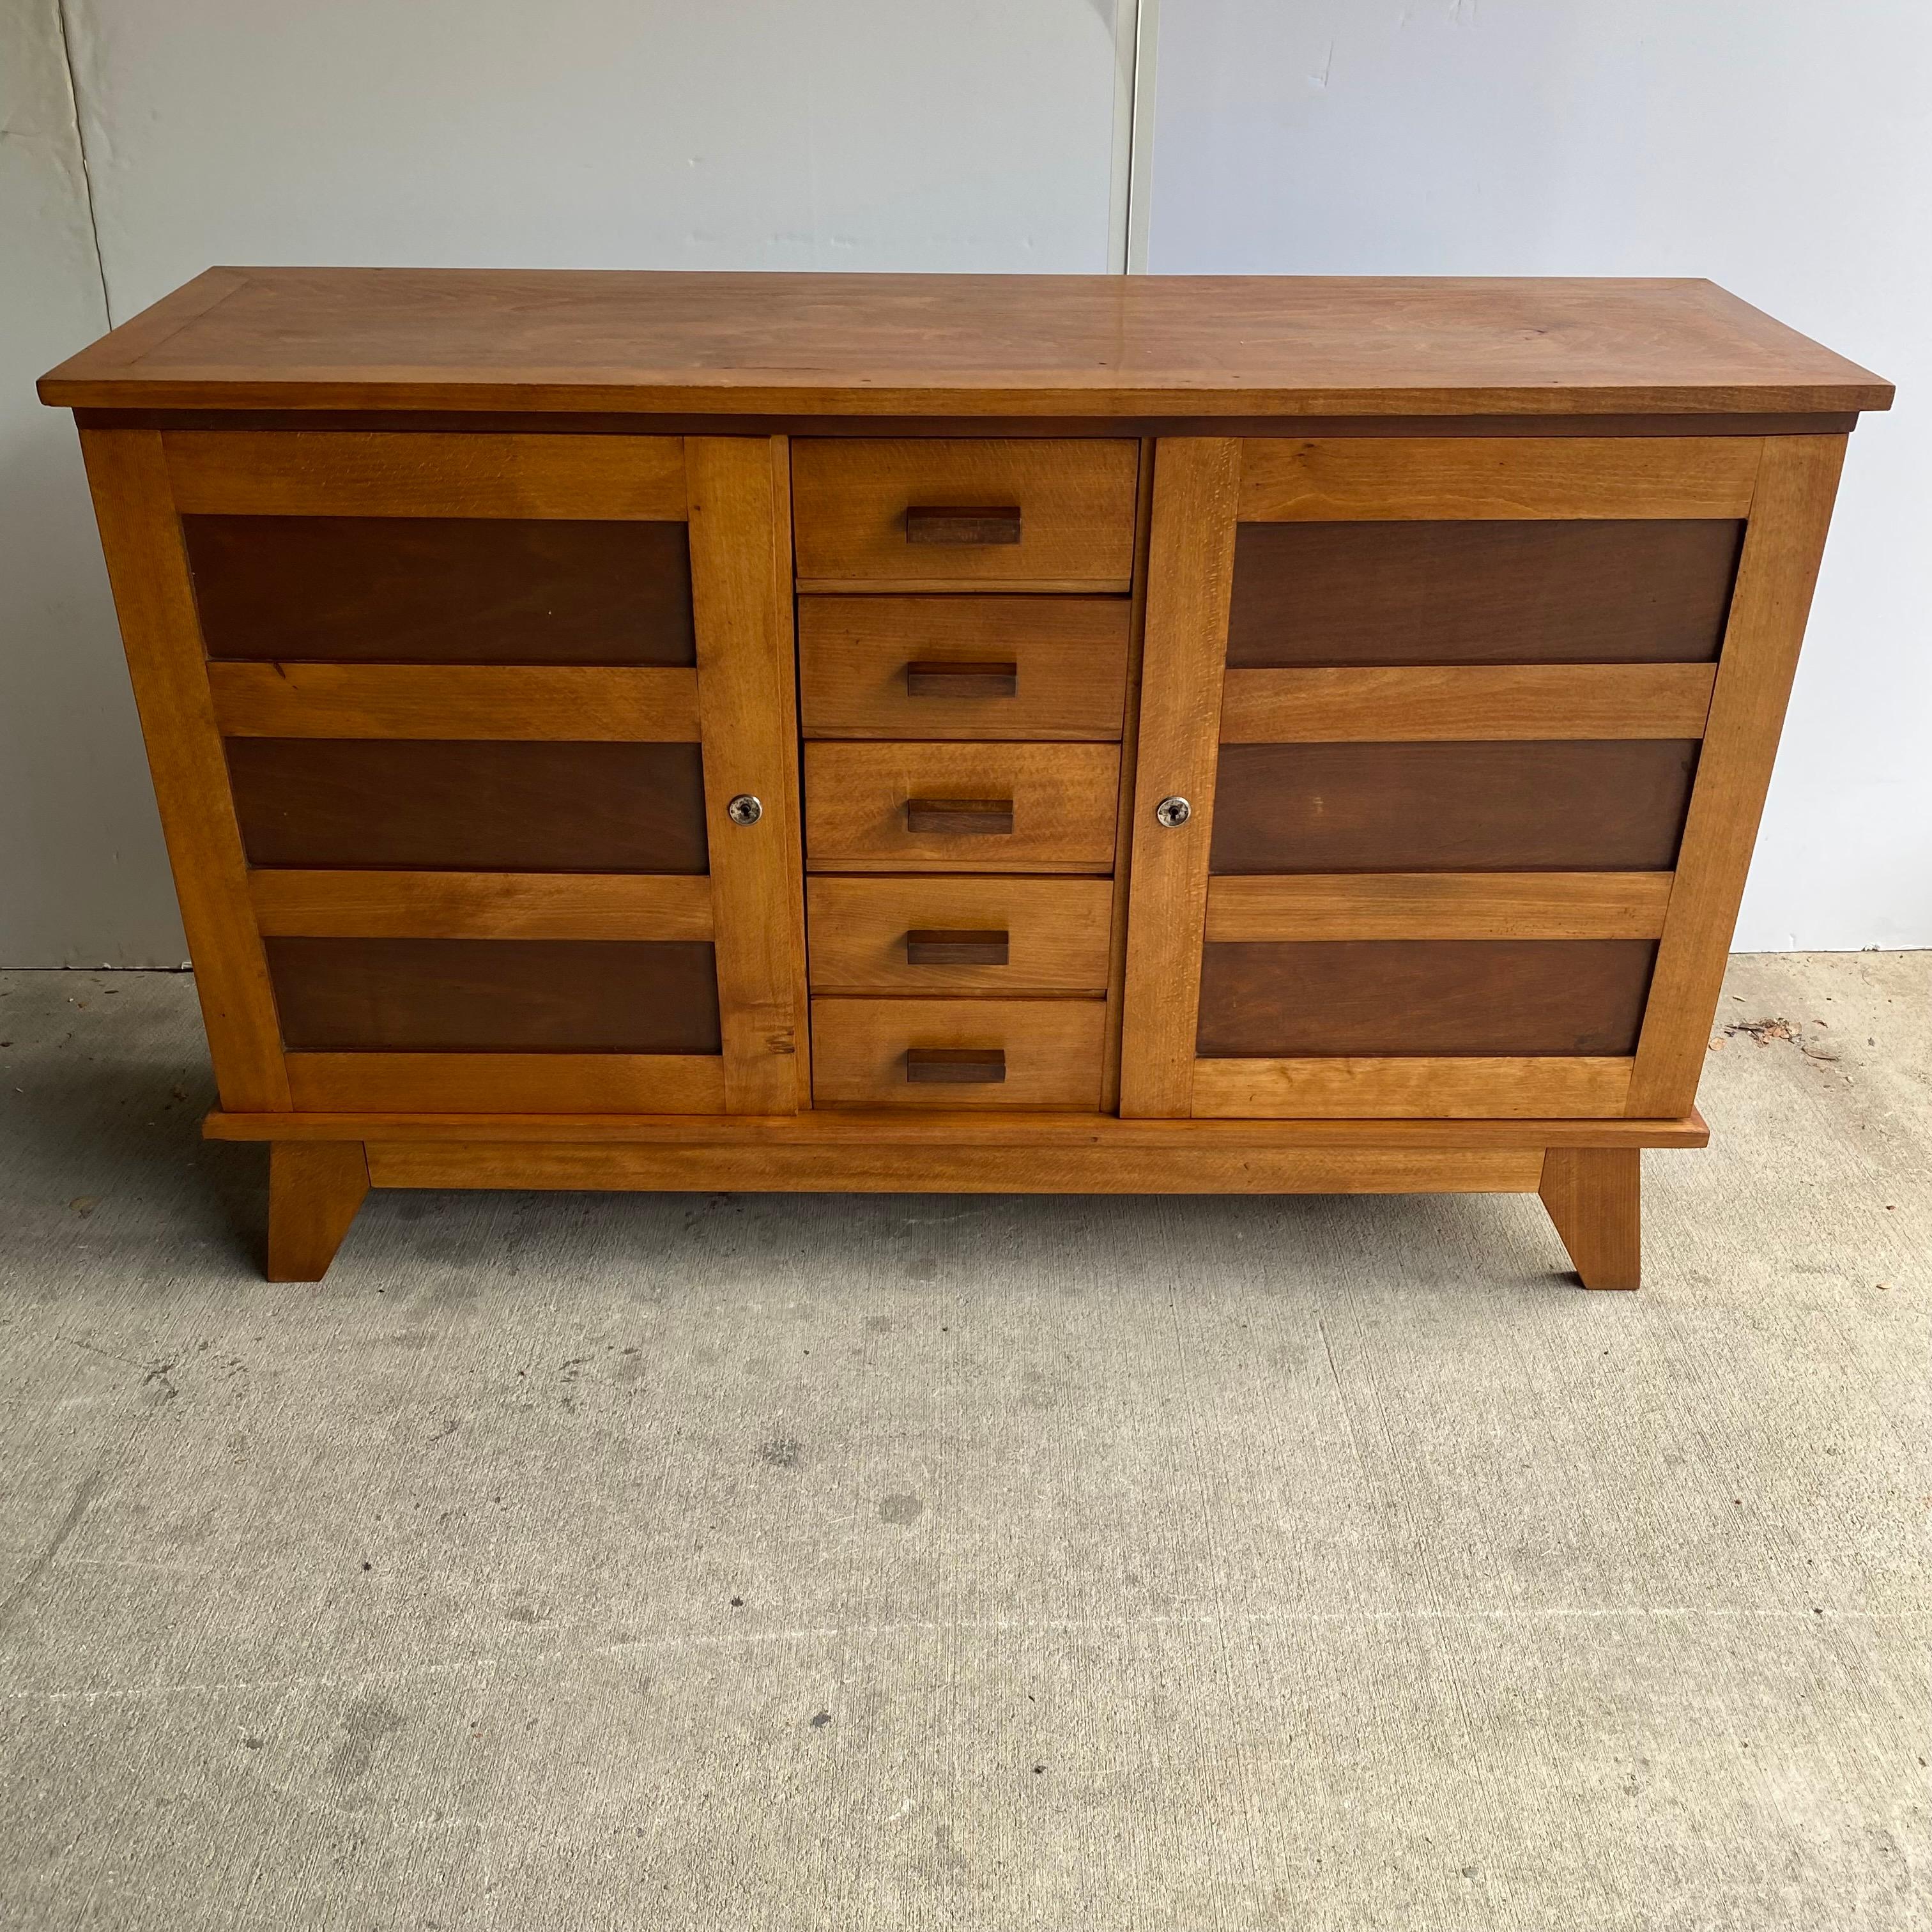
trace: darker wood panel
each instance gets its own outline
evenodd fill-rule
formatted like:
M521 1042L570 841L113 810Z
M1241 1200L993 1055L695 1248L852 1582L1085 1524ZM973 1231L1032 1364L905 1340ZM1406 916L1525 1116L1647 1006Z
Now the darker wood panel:
M218 658L418 662L689 665L696 661L686 526L673 522L388 518L190 515L182 520L208 655Z
M700 757L696 744L230 739L224 743L247 856L254 866L478 871L702 873L708 868Z
M714 950L709 943L273 938L266 942L286 1045L292 1050L467 1052L490 1051L717 1054L722 1048Z
M1204 1058L1426 1055L1628 1055L1634 1051L1657 947L1652 940L1456 941L1423 940L1211 944L1204 947L1196 1051Z
M1694 740L1228 745L1221 748L1210 866L1214 874L1430 871L1670 871L1674 866L1698 754Z
M1710 661L1718 657L1744 528L1735 520L1539 520L1245 524L1238 528L1227 662L1234 668L1328 664Z

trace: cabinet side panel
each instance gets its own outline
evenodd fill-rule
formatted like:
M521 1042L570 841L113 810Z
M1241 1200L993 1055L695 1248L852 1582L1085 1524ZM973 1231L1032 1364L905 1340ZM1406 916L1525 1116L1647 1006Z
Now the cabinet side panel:
M246 868L210 693L186 558L160 436L153 431L110 428L82 430L82 444L223 1106L236 1112L286 1111L290 1104L273 994L248 894Z
M1691 1109L1808 614L1847 441L1841 436L1766 439L1713 696L1628 1101L1632 1115Z
M1241 454L1233 439L1163 439L1157 444L1148 553L1121 1054L1120 1112L1125 1116L1178 1117L1190 1112L1196 1027ZM1179 826L1163 826L1154 816L1160 801L1174 796L1189 800L1192 815Z
M689 438L686 444L705 803L708 826L727 1112L786 1114L811 1104L793 604L788 444L784 438ZM727 807L740 794L757 797L763 808L754 824L734 824Z

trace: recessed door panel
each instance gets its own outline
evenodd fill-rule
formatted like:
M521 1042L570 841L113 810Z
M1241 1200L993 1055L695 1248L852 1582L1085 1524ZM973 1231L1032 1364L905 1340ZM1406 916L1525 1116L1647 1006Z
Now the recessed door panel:
M667 521L338 516L189 515L182 521L200 623L210 658L400 663L689 665L696 662L690 563L685 524Z
M707 869L707 844L700 749L697 743L230 739L226 748L244 846L251 864L278 867L450 869L464 871L700 873Z

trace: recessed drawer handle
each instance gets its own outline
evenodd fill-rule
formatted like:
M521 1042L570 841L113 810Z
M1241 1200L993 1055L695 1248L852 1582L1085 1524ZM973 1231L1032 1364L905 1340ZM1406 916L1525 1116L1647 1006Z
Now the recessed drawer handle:
M911 832L983 835L1011 835L1014 830L1014 806L1011 799L914 799L906 801L905 810L908 829Z
M987 965L1004 967L1010 964L1010 934L1006 931L916 929L907 932L904 945L906 963L909 965Z
M1022 542L1022 511L1018 506L998 506L944 507L914 506L905 512L905 538L909 544L1015 545Z
M905 692L910 698L1010 698L1017 696L1018 666L1016 662L915 661L907 663L904 671Z
M1003 1084L1006 1078L1004 1049L947 1049L909 1048L904 1055L904 1078L908 1084Z

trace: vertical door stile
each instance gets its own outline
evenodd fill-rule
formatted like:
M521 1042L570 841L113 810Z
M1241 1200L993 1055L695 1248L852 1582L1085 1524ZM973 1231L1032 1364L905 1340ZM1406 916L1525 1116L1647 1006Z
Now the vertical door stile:
M1156 445L1132 848L1120 1103L1123 1117L1182 1118L1190 1113L1241 449L1235 438L1166 438ZM1171 799L1187 802L1183 822L1163 823L1160 808Z
M118 427L82 430L84 457L222 1104L230 1112L286 1112L292 1105L274 992L249 894L248 869L213 704L193 586L161 436L155 430Z
M788 443L784 437L694 437L686 440L692 574L696 626L699 709L727 1112L784 1115L810 1106L793 615L790 592ZM757 800L756 817L742 804L734 818L733 801Z
M1682 1116L1692 1108L1798 656L1846 447L1846 435L1764 438L1738 569L1626 1108L1631 1116Z

